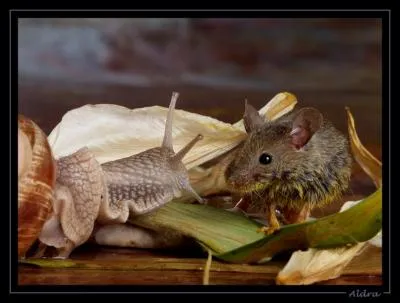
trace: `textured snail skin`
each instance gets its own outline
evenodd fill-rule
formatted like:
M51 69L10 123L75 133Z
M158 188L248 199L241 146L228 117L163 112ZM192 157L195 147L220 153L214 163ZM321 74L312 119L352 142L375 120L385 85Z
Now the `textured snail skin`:
M46 245L55 247L57 251L56 258L67 258L74 249L88 240L93 230L103 196L106 196L106 188L104 182L102 170L93 153L85 146L71 155L57 159L57 176L56 183L53 193L53 210L50 219L46 221L38 238L40 242Z
M33 121L19 114L18 121L18 127L28 139L31 147L27 154L32 156L31 160L23 161L29 164L29 168L18 168L22 173L18 177L18 256L23 257L38 237L45 222L49 216L52 210L52 198L56 175L56 164L45 134Z

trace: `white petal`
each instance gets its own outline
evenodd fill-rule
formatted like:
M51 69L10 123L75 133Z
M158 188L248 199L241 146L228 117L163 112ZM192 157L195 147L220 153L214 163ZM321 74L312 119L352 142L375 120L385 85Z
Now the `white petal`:
M97 160L101 163L107 162L130 156L151 148L161 146L167 113L167 108L156 106L135 109L131 110L125 107L108 104L98 104L94 105L86 105L68 112L63 116L62 120L49 135L48 139L56 158L68 155L85 146L95 154ZM175 110L173 124L173 145L176 152L183 147L199 133L203 134L204 138L187 154L183 161L189 168L199 165L233 148L245 138L245 133L231 125L212 118L180 110Z
M111 104L97 104L95 105L87 105L71 110L64 115L60 123L53 129L48 138L56 159L73 153L85 146L94 153L96 158L100 163L104 163L133 155L151 148L160 146L162 142L168 108L159 106L155 106L133 109ZM189 169L200 165L221 155L237 146L246 136L242 120L234 124L226 123L207 116L176 109L174 113L173 126L173 145L176 153L198 134L202 134L205 138L196 144L192 150L184 157L183 162ZM297 101L294 96L288 93L279 93L265 106L259 112L268 119L277 117L293 109Z

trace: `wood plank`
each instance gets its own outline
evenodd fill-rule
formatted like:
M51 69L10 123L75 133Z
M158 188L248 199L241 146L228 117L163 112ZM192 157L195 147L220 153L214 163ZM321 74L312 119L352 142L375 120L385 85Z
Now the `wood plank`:
M80 249L71 256L72 261L76 263L76 268L37 268L25 265L20 265L18 271L18 284L23 285L88 285L99 284L103 285L112 284L148 285L179 284L190 284L197 285L202 284L206 257L184 257L178 258L158 252L134 249L96 247L88 250ZM286 260L272 261L264 265L245 265L229 264L213 259L210 270L210 284L221 285L239 284L244 285L273 285L277 274L284 267ZM348 265L341 277L328 281L322 281L316 284L355 284L382 285L382 275L381 250L375 247L370 247ZM92 268L78 268L84 264Z

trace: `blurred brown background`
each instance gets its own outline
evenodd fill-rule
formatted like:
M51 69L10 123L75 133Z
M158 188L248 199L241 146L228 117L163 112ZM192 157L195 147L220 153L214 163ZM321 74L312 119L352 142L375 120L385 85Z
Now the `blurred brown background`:
M235 122L240 119L243 113L245 97L258 109L279 92L288 91L296 95L301 105L317 106L342 130L347 132L347 120L344 107L349 106L356 120L356 126L362 141L377 157L381 158L381 21L376 19L275 19L19 19L19 112L33 119L48 134L60 120L65 112L88 103L114 103L133 108L157 104L168 106L172 89L181 92L179 108L208 115L227 122Z

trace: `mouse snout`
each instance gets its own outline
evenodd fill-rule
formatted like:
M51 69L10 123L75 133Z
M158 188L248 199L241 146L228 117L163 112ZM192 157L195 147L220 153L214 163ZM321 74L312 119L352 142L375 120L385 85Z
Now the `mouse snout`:
M285 170L281 172L281 179L285 180L289 179L290 175L291 175L291 171L289 170Z
M248 175L245 173L237 173L230 175L227 180L229 184L230 184L235 187L238 186L240 186L246 184L248 181Z
M258 181L257 182L262 180L263 178L261 174L257 173L256 172L253 176L254 181Z

